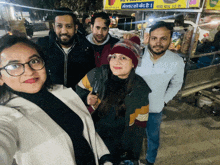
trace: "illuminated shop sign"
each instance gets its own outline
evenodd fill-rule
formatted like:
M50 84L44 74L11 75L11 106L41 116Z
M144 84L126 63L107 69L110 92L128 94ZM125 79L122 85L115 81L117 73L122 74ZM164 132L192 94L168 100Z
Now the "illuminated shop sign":
M186 8L186 0L104 0L104 9L107 10L121 10L138 9L142 10L147 9L173 9L182 8ZM196 3L200 0L191 0L192 2L192 4L198 4Z

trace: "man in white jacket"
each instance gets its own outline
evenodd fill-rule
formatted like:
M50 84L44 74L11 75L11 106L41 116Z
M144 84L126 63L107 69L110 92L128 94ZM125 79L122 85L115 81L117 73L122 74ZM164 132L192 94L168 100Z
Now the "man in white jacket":
M147 82L152 91L149 95L149 117L146 128L148 145L146 159L148 165L153 165L156 159L158 149L159 145L160 125L162 120L162 110L165 104L167 104L177 93L181 88L183 82L184 70L184 63L182 58L176 54L168 50L167 50L171 42L172 31L172 27L168 24L162 21L158 22L151 27L148 40L148 45L145 50L142 60L141 65L137 67L136 72L138 74Z

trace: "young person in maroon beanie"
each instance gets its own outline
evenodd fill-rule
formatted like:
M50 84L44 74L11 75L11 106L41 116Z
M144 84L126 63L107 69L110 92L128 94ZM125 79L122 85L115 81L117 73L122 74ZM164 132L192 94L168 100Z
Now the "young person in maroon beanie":
M148 94L151 90L141 77L135 74L135 70L141 57L140 40L138 37L133 37L129 40L122 40L115 44L108 57L109 65L104 65L99 68L96 68L90 71L78 84L75 90L85 103L86 105L94 107L91 113L95 126L96 130L101 137L108 148L110 150L111 156L115 164L119 164L123 159L131 161L137 165L140 154L142 145L143 137L145 133L146 123L148 119L148 113L149 109L148 100Z

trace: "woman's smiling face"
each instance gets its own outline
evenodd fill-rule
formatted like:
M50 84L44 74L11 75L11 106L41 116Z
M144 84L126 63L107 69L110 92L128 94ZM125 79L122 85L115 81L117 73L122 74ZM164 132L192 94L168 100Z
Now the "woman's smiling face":
M18 76L12 76L7 73L5 69L0 70L1 73L0 78L0 83L1 87L4 83L7 85L12 89L15 91L27 93L36 93L40 91L43 86L45 82L47 77L45 67L44 67L40 70L35 70L31 69L29 65L25 64L24 67L24 72L22 75ZM33 48L23 43L18 43L16 44L3 50L0 55L0 68L2 68L10 64L16 64L21 63L21 64L26 63L30 61L36 62L41 58L38 52Z
M109 56L109 62L110 68L112 72L115 76L117 76L122 79L124 79L128 78L129 75L131 71L134 66L132 62L131 58L128 57L122 54L117 53L119 54L114 54Z

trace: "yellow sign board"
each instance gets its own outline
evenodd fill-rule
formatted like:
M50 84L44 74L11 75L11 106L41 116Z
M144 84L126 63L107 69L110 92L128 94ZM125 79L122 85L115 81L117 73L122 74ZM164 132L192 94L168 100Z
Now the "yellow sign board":
M156 9L171 9L186 8L186 1L188 0L104 0L104 9L107 10L137 10ZM197 1L199 0L195 0Z
M206 5L206 9L216 10L220 10L220 0L207 0Z

